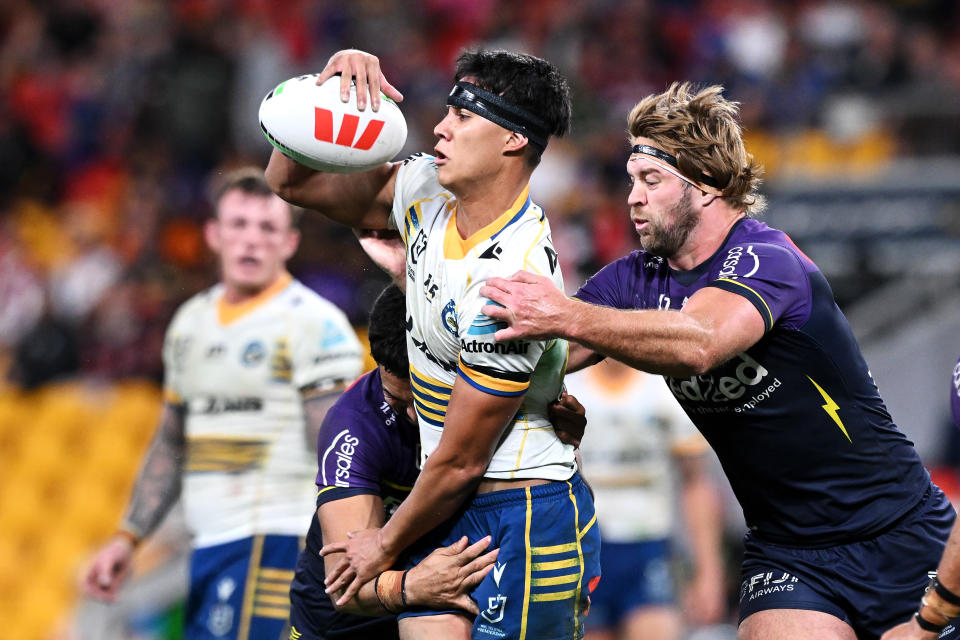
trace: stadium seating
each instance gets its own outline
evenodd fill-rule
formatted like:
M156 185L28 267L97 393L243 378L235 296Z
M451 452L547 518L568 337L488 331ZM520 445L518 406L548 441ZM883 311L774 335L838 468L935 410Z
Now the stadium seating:
M92 551L110 535L117 523L157 419L160 405L160 390L153 384L133 381L113 386L95 386L88 384L59 384L28 393L0 389L0 523L0 620L4 621L3 637L48 638L76 599L79 570Z

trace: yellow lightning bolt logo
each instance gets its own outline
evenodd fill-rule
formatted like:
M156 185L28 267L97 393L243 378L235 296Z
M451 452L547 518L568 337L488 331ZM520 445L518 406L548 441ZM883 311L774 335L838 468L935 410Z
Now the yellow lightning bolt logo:
M824 389L811 378L807 376L808 380L813 384L826 402L822 407L827 414L831 417L838 426L848 440L852 443L852 441L838 414L839 406L827 393Z

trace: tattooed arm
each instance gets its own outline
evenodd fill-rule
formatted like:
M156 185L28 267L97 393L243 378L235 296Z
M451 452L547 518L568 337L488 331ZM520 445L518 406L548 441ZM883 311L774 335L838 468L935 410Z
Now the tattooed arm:
M180 495L185 447L184 425L185 421L185 407L165 403L159 424L136 482L122 527L97 554L84 579L84 589L90 596L109 601L115 600L117 591L129 572L134 548L139 541L154 531Z

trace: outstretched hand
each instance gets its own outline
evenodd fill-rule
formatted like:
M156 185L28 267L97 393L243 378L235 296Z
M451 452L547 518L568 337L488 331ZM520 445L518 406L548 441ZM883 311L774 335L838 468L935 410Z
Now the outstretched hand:
M409 571L406 583L407 597L408 603L438 610L444 610L452 607L464 610L475 615L479 613L477 605L470 594L480 583L493 567L498 555L499 549L483 553L490 546L491 536L487 536L472 545L468 545L468 539L465 535L458 541L449 546L437 549Z
M496 332L495 338L498 342L523 338L532 339L542 339L562 336L564 325L570 321L568 306L571 302L566 296L549 278L520 270L508 279L490 277L480 289L480 295L492 301L480 310L490 318L506 322L509 326Z
M388 274L401 290L405 290L406 282L406 248L398 231L389 230L355 229L355 233L363 250L373 262Z
M366 529L347 533L347 540L325 545L320 552L321 557L334 553L344 553L344 557L325 578L326 594L333 594L343 591L336 603L337 606L342 606L355 596L362 586L383 571L389 568L396 558L385 551L382 546L380 537L381 529Z
M334 75L341 74L340 89L342 102L349 102L351 80L355 82L357 95L357 108L362 111L366 107L368 93L373 111L378 111L380 106L380 92L397 102L403 101L403 95L387 81L380 67L379 59L374 55L355 49L347 49L338 52L332 56L318 77L317 84L321 84Z
M88 595L101 600L112 602L116 600L119 588L125 580L131 569L133 556L133 546L128 537L117 535L99 551L84 574L82 580L83 591Z

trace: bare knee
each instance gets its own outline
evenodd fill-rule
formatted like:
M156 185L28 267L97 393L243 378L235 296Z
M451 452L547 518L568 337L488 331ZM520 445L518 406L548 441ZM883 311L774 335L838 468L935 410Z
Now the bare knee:
M454 614L453 613L428 616L407 617L399 620L399 634L400 640L470 640L472 625L472 620L464 614Z
M738 640L856 640L856 635L850 626L835 616L823 612L797 609L773 609L757 612L747 617L741 624L738 631Z

